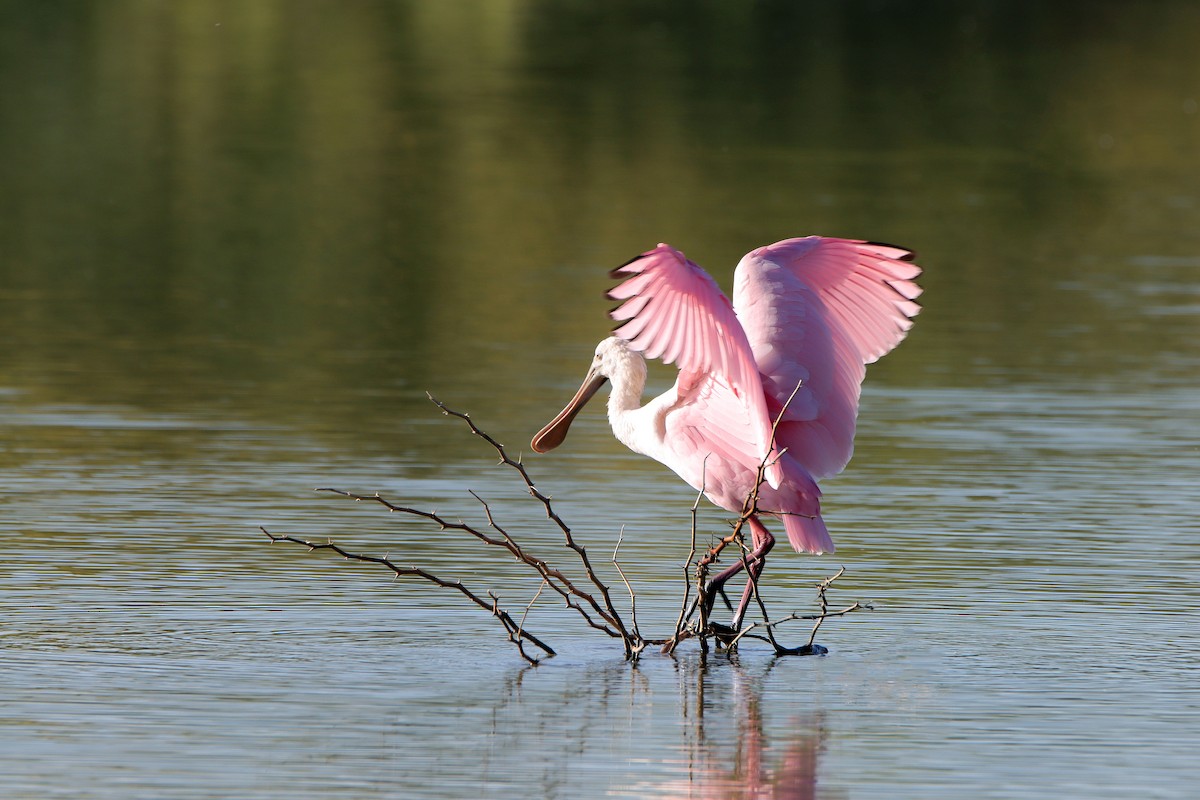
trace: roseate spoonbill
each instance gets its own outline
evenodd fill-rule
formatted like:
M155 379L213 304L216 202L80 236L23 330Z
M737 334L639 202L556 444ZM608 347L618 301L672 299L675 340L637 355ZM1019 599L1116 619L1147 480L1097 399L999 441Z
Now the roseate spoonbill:
M599 344L583 384L568 405L532 439L532 448L541 454L561 445L575 416L606 380L613 382L607 410L614 436L632 450L660 461L720 508L740 513L765 464L757 501L758 513L747 518L753 540L751 553L710 580L709 597L747 563L751 572L731 626L738 630L767 556L776 541L757 515L780 518L796 552L829 553L835 548L820 514L818 479L841 472L851 455L864 368L894 348L911 327L921 289L914 281L921 273L906 249L863 241L812 236L785 240L748 252L735 269L732 305L709 274L665 243L612 271L622 282L607 294L620 304L609 314L619 325ZM640 402L647 376L644 356L679 365L675 386L643 406Z

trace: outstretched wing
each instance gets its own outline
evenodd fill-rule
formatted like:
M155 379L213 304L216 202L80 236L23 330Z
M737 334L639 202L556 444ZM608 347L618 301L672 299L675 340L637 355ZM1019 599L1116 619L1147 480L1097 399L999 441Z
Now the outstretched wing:
M777 487L782 476L771 450L772 418L768 415L767 402L751 345L729 301L711 276L677 250L663 243L613 271L612 276L623 281L607 295L621 304L610 313L619 324L613 334L627 341L632 349L668 364L676 363L681 371L676 384L678 398L693 397L702 387L706 397L713 392L727 392L733 396L719 403L724 408L740 409L741 421L752 438L747 444L759 462L768 458L766 477L771 486ZM754 470L758 465L753 461L745 465Z
M753 251L744 257L735 271L734 308L755 356L772 418L787 406L775 440L816 477L832 475L843 469L851 456L859 398L866 365L885 355L904 338L921 306L914 302L922 290L914 281L922 270L910 262L911 252L896 247L859 241L812 236L785 240Z

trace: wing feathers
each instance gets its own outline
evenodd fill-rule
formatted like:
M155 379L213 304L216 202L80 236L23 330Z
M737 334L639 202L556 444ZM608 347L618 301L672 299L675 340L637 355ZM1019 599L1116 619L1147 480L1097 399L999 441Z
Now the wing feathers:
M914 280L922 270L910 261L912 253L900 247L854 240L808 237L786 240L753 251L740 261L735 277L734 305L761 368L772 408L784 405L801 375L805 378L801 394L794 399L776 440L817 478L841 471L851 454L860 389L866 366L893 349L905 336L921 306L913 302L922 292Z
M771 452L771 426L759 373L749 341L728 299L709 275L672 247L661 244L611 273L623 281L607 294L610 299L623 301L611 314L619 324L612 333L628 342L632 349L680 368L682 382L686 373L710 374L720 379L725 391L733 394L751 428L750 442L759 462ZM768 483L777 487L782 474L775 464L767 469Z
M618 324L613 333L647 356L678 365L681 371L676 387L679 404L694 403L720 419L707 419L693 410L678 430L682 434L752 468L771 452L772 421L800 383L778 432L777 442L816 478L841 471L851 454L861 384L866 366L891 350L905 337L920 307L915 301L922 291L915 281L921 272L910 251L891 245L854 240L810 237L785 240L749 253L738 265L732 306L711 277L677 250L661 244L612 272L621 282L607 295L620 303L610 314ZM783 473L777 463L767 473L769 483L776 488Z

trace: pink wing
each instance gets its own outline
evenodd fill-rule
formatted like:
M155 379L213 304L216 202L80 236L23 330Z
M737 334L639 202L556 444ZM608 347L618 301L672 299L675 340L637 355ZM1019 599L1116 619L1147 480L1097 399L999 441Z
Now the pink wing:
M912 301L923 291L914 281L922 270L908 261L910 252L888 245L813 236L786 240L747 253L735 272L734 307L755 355L772 417L787 403L787 411L777 431L777 442L817 478L839 473L851 457L859 397L866 366L888 352L904 338L921 306Z
M746 427L752 439L747 443L755 456L746 466L753 470L769 454L773 419L769 415L758 368L749 341L730 303L711 276L677 250L663 243L613 271L612 276L625 280L608 293L609 298L623 302L610 314L619 324L613 334L629 342L632 349L668 364L677 363L681 372L675 386L680 398L693 396L697 391L732 393L734 402L721 402L722 409L740 408L740 425ZM770 486L777 488L782 476L773 451L765 475ZM725 419L728 425L736 424L733 419ZM702 385L711 380L712 387Z

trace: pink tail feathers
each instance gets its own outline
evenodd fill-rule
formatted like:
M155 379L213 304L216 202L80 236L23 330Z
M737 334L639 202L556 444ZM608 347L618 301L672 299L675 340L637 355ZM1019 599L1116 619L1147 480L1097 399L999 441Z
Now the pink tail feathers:
M835 552L835 547L820 514L812 518L793 514L784 514L783 519L790 543L797 552L805 552L817 554Z

